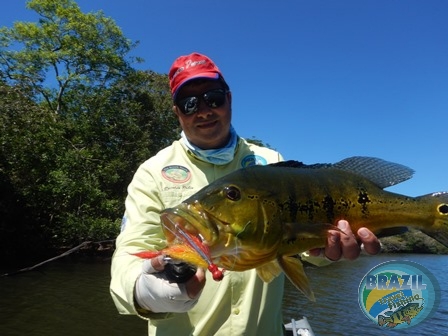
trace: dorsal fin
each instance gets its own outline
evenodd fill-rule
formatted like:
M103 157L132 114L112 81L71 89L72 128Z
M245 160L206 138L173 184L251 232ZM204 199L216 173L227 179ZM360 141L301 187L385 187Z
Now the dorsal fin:
M353 156L355 157L350 157L334 164L322 163L308 165L301 162L292 160L280 162L273 164L269 166L311 169L317 169L334 168L339 169L357 174L371 181L381 188L386 188L410 179L413 175L415 171L410 168L400 164L373 157Z
M287 161L281 161L276 163L270 164L268 165L271 166L281 167L300 168L308 168L312 169L323 168L328 168L333 166L332 164L324 163L313 164L309 165L299 161L293 160L289 160Z
M415 170L400 164L387 161L378 158L372 157L355 156L343 160L333 165L333 167L358 174L368 179L380 187L385 188L400 183L409 179L413 176Z

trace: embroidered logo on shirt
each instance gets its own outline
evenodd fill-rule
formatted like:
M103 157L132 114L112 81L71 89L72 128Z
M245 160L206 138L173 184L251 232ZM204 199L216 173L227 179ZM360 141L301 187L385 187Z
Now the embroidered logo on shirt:
M267 160L265 158L258 155L246 155L242 160L241 164L243 168L255 165L265 165L267 164Z
M178 165L169 165L171 166L167 166L162 169L162 176L169 181L175 183L184 183L191 179L191 172L185 167Z

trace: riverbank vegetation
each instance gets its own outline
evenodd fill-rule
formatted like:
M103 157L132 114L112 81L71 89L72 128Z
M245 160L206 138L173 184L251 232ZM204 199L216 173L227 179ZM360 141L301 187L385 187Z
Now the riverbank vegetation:
M16 22L12 28L0 27L0 261L7 261L14 257L25 257L63 246L74 246L86 240L96 241L115 237L119 230L126 188L139 164L178 137L179 127L173 113L167 75L149 71L138 71L133 66L142 61L129 55L136 45L125 37L118 26L101 12L83 14L76 2L69 0L30 0L26 6L40 15L38 22Z
M432 254L448 254L448 248L432 238L421 232L417 230L411 229L409 231L399 235L388 237L380 238L383 246L383 252L390 253L409 253Z

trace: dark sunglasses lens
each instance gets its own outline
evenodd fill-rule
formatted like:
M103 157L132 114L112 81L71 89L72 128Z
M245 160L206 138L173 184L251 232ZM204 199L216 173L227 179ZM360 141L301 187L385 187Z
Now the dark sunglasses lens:
M223 90L219 89L220 90L216 90L210 91L208 92L203 95L204 100L209 107L213 108L217 108L223 105L225 101L225 93Z
M178 104L179 107L184 114L189 115L193 114L193 113L197 112L199 103L199 101L198 97L193 97L188 97L179 101Z
M221 89L215 89L202 94L202 98L209 108L217 108L221 106L225 103L226 96L226 92ZM191 115L198 111L199 107L199 100L202 99L198 96L193 96L191 97L187 97L179 100L176 105L180 108L181 112L186 115Z

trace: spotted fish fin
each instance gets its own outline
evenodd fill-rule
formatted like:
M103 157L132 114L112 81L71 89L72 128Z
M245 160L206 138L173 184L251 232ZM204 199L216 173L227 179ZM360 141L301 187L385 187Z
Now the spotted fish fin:
M310 300L314 302L315 300L314 294L312 290L308 279L304 271L303 265L299 259L295 257L282 256L278 258L278 261L280 266L288 278L295 286L299 290Z
M257 273L260 278L265 282L269 283L270 282L282 272L282 270L280 266L277 261L273 261L263 265L260 267L256 268Z
M357 174L366 178L374 183L379 187L383 189L405 181L413 177L414 170L401 164L391 162L375 157L354 156L342 160L339 162L332 164L327 163L305 164L302 162L291 160L270 164L271 166L297 168L308 169L319 169L334 168L339 169Z
M410 179L414 175L414 170L410 168L400 164L387 161L378 158L372 157L354 156L343 160L334 164L333 167L339 169L352 172L367 178L381 188L386 188Z

